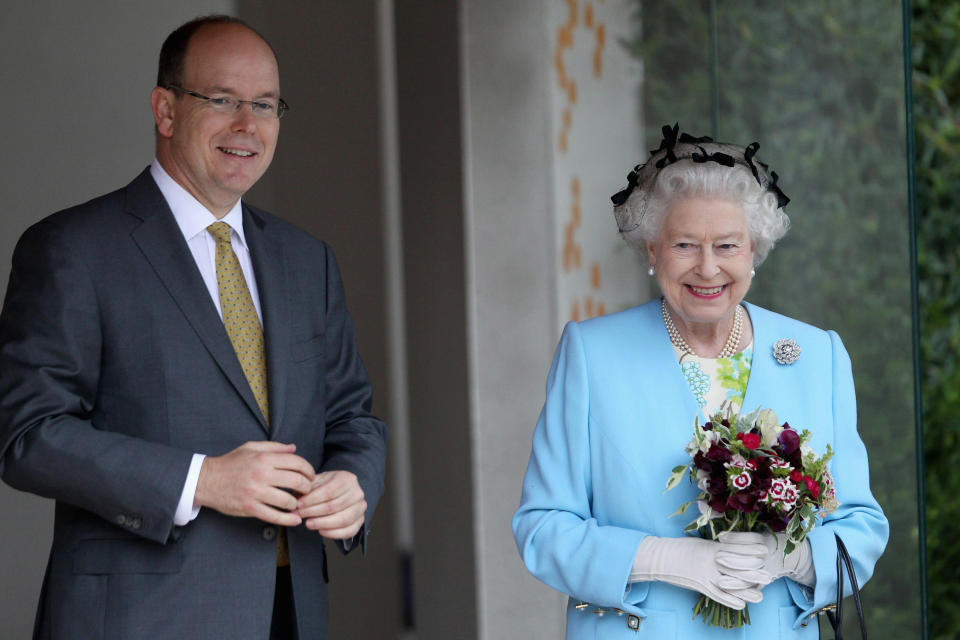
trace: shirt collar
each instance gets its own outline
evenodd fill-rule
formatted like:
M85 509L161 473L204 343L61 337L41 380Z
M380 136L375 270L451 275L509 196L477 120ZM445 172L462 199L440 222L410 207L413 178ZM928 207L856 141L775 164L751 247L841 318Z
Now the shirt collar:
M151 163L150 170L151 174L171 210L176 221L186 241L190 241L194 237L205 232L207 227L218 220L213 214L169 175L156 158ZM231 228L242 247L247 248L242 221L242 208L239 198L232 208L220 221L227 223Z

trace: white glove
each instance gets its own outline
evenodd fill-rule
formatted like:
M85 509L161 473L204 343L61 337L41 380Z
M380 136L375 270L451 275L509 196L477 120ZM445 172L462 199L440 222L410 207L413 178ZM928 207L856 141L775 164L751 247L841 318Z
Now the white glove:
M722 604L741 611L748 602L760 602L762 598L759 587L755 582L731 575L724 575L715 558L726 545L720 542L691 537L677 538L663 538L648 535L638 546L630 577L630 582L663 581L680 587L697 591ZM766 547L759 547L758 552L766 555ZM760 559L755 557L753 565L760 566ZM742 551L739 546L734 551Z
M717 562L721 567L720 571L729 576L756 583L762 587L782 577L786 577L800 584L812 587L816 581L809 540L805 539L799 544L785 558L784 553L787 537L782 533L729 532L721 537L724 548L717 556ZM759 547L766 549L761 567L752 566Z

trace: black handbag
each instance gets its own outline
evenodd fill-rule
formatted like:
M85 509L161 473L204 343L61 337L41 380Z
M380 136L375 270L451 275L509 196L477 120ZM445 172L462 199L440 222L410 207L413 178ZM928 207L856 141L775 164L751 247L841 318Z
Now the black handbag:
M859 587L849 554L840 536L835 533L837 548L837 598L835 611L827 611L827 616L835 634L835 640L843 640L842 621L842 611L844 584L844 569L850 578L852 595L856 607L861 636L862 640L867 640L867 636Z

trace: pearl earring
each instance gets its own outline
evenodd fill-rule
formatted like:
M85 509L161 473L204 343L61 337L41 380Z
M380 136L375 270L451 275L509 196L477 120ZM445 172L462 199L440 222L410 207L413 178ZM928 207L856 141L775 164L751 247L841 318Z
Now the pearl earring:
M650 276L654 276L655 272L655 270L653 266L650 266L648 269L648 275Z
M751 270L750 274L751 278L756 276L756 272L755 269L751 269Z

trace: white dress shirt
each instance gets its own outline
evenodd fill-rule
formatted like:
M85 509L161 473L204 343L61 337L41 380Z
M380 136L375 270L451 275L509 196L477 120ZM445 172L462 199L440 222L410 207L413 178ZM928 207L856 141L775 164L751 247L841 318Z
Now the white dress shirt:
M219 220L188 192L168 175L155 158L150 167L150 173L168 204L190 250L217 311L222 316L216 270L216 241L206 228ZM239 199L230 211L220 220L231 227L231 242L250 292L251 297L262 325L263 320L257 286L250 255L243 229L241 203ZM199 507L194 507L194 501L199 474L205 454L194 453L174 519L174 525L182 526L193 520L199 512Z

